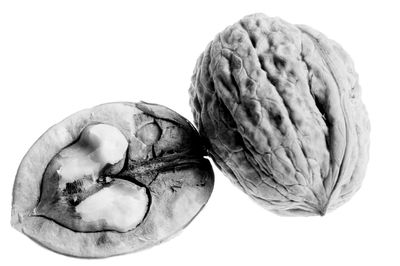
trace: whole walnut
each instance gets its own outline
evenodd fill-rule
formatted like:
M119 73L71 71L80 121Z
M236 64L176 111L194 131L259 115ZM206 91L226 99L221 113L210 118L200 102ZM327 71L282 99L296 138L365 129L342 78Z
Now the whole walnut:
M307 26L290 24L278 18L270 18L263 14L254 14L243 18L217 35L198 59L194 72L190 89L190 102L195 122L201 135L207 142L209 152L218 167L238 186L254 200L273 212L283 215L322 215L348 201L359 188L365 174L368 158L370 126L366 110L361 100L358 78L350 58L340 45Z
M204 158L205 152L196 129L184 118L166 107L154 104L121 102L104 104L78 112L52 127L40 137L27 153L21 163L14 184L12 208L12 226L49 249L68 255L80 257L106 257L135 251L150 247L170 238L187 226L202 209L210 197L213 188L214 180L211 164Z

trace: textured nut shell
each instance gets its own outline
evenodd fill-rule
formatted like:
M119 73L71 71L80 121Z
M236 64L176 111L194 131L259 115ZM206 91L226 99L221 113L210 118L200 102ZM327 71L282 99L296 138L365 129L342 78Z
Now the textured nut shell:
M306 26L292 25L278 18L271 18L261 14L255 14L244 18L217 35L198 59L190 88L190 102L195 122L202 136L208 140L211 155L221 170L246 193L266 208L283 215L322 215L328 210L333 210L351 198L359 188L365 173L368 157L370 127L367 113L361 100L358 78L351 59L339 45L322 34Z
M172 174L167 172L160 174L151 186L152 194L152 202L148 214L138 227L126 233L121 233L110 231L92 233L76 232L60 225L46 218L30 216L40 197L40 189L43 172L53 156L66 146L76 140L82 130L88 125L95 122L108 123L117 127L129 140L137 130L133 118L135 114L143 113L133 103L109 103L78 112L52 127L40 137L27 153L21 163L14 184L11 222L14 227L42 245L62 254L81 257L104 257L136 251L159 243L173 236L187 225L198 213L206 203L211 194L214 181L210 164L198 168L184 169ZM172 191L165 189L178 180L182 183L182 189Z

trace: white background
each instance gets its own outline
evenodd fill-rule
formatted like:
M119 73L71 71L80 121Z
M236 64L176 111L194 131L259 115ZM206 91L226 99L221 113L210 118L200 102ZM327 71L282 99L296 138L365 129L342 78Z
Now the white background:
M257 1L184 1L180 2L168 1L0 1L0 51L1 131L0 146L1 176L0 245L2 265L171 265L400 265L400 208L399 139L400 135L399 38L399 9L394 1L299 1L269 0ZM206 207L192 223L174 239L145 251L101 260L85 260L66 257L44 249L10 226L11 194L14 177L20 161L33 142L50 126L77 111L105 102L142 100L167 105L192 121L188 95L190 79L196 59L208 43L217 33L243 16L255 12L263 12L271 16L279 16L290 22L310 25L343 45L355 62L363 90L363 99L369 111L372 127L370 161L363 187L350 202L324 217L298 218L279 217L261 208L235 187L215 168L216 178L214 191Z

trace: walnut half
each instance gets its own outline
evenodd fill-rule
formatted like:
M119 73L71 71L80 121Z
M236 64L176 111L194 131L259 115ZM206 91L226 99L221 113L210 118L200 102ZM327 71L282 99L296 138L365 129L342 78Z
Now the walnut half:
M210 163L204 158L205 152L198 133L188 121L173 111L165 107L141 102L142 103L112 103L100 105L77 113L67 118L44 133L31 148L22 161L17 174L13 192L12 215L12 226L48 248L64 254L81 257L104 257L131 252L155 245L171 237L190 223L206 203L213 189L214 177Z

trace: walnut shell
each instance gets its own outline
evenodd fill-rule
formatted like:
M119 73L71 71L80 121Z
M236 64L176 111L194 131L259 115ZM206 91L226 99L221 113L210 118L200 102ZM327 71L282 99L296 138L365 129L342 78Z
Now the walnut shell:
M370 125L366 111L361 99L358 77L350 58L340 45L307 26L290 24L278 18L270 18L263 14L254 14L243 18L217 35L198 59L194 72L190 89L190 103L196 124L202 137L208 142L208 149L216 164L233 182L258 203L270 210L282 215L322 215L348 201L359 188L365 174L368 158Z
M106 257L131 252L150 247L170 238L189 224L205 205L212 193L214 178L210 163L203 157L205 153L196 130L188 121L173 111L163 106L145 103L125 103L104 104L78 112L52 127L39 138L24 157L18 170L14 186L12 208L12 225L17 229L45 247L63 254L80 257ZM61 179L50 175L46 176L46 169L50 168L52 159L75 143L85 128L96 123L104 123L117 128L126 138L129 144L124 160L114 165L107 165L102 172L104 178L93 183L86 179L92 189L83 191L82 182L68 183L62 191L57 190ZM96 193L113 182L127 191L136 184L146 188L149 198L148 209L143 219L136 227L124 232L104 227L104 220L94 223L84 223L78 213L74 213L75 205L69 200L78 201L90 194ZM127 181L131 186L126 186Z

